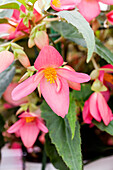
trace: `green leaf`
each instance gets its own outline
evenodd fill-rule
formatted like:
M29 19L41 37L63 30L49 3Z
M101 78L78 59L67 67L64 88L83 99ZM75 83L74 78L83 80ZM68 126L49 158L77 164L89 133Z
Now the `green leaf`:
M37 0L29 0L29 3L30 1L33 5Z
M0 24L7 23L8 23L8 20L6 19L2 19L1 17L0 22Z
M41 112L42 118L44 118L45 119L47 127L49 131L49 135L51 139L51 141L55 146L59 154L62 158L65 163L69 168L71 170L81 170L82 168L81 150L81 144L80 133L80 129L78 121L76 122L76 126L75 135L72 141L72 137L71 130L70 128L67 119L63 119L59 116L56 115L49 107L44 101L41 107L42 113Z
M56 146L52 144L50 138L48 134L46 134L45 139L46 137L45 147L47 156L50 158L50 162L54 165L56 169L63 170L69 170L67 166L65 164L62 159L59 155L55 147Z
M8 85L9 85L13 78L15 73L15 67L11 65L12 66L9 66L6 70L1 73L0 74L0 98L6 89Z
M105 59L108 63L113 64L113 53L107 48L106 48L100 40L96 38L96 44L95 51L101 58Z
M74 94L70 93L70 101L69 110L67 115L67 119L68 119L71 130L72 136L72 140L74 138L75 132L75 128L77 119L76 116L77 112L76 111L76 106L77 108L75 101L73 97L73 95Z
M65 19L66 21L74 26L78 29L79 33L81 33L86 42L88 50L88 53L87 62L89 62L91 58L94 51L95 45L95 40L93 31L90 26L89 24L79 12L76 11L78 10L75 10L71 11L61 11L57 13L54 13L59 16L60 16L60 17Z
M113 136L113 121L111 121L108 125L107 127L103 122L98 122L95 120L93 120L93 125L94 123L97 127L98 128L102 131L104 131Z
M1 19L6 17L11 18L12 14L13 14L13 10L11 9L4 9L4 10L0 12L0 19Z
M22 4L26 7L26 1L24 0L16 0Z
M91 85L89 83L87 84L82 84L81 86L81 90L79 91L75 91L74 89L73 93L73 97L77 100L79 101L83 101L87 100L92 93L91 89Z
M61 36L62 36L67 39L73 41L71 42L75 42L75 43L80 45L84 47L86 47L86 44L83 38L82 34L80 34L76 28L70 24L63 22L59 22L55 21L57 22L52 22L51 25L54 30L61 34ZM101 41L99 39L95 38L95 44L96 42L94 52L95 52L102 58L108 62L108 63L113 64L113 54L109 49L105 47Z

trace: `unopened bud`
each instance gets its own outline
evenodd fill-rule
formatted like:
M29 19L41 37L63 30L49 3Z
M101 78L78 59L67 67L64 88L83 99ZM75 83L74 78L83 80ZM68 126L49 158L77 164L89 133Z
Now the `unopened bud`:
M93 84L92 83L91 90L92 90L96 92L105 91L107 91L107 88L100 80L96 79Z
M92 81L93 80L94 80L98 78L99 74L99 70L93 70L90 75Z

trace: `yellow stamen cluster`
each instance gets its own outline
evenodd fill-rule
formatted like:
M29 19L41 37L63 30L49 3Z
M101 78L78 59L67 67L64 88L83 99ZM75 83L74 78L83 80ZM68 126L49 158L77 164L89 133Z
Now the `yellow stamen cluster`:
M53 0L52 3L54 6L60 8L61 7L61 3L60 0Z
M25 117L26 123L29 123L34 121L35 119L35 117Z
M57 73L55 69L56 68L54 68L49 67L44 70L44 75L48 82L49 80L51 85L52 82L53 83L55 83L55 81L57 77Z

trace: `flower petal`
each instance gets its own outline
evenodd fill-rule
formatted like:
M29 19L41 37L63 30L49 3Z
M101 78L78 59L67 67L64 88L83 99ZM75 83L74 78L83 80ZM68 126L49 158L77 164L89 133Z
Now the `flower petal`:
M14 54L8 51L3 51L1 52L0 53L0 73L5 70L5 69L9 67L9 65L11 65L14 60Z
M109 5L113 5L113 0L98 0L101 2Z
M96 92L92 94L89 99L89 107L90 113L94 119L96 119L99 123L101 120L101 116L98 109L97 100L97 93Z
M40 86L42 94L48 104L51 108L57 115L63 117L63 119L68 112L69 104L69 88L68 84L66 80L62 78L59 78L61 82L62 87L61 88L59 92L56 91L57 87L56 83L54 83L50 84L50 82L46 82L48 81L44 78L43 78L40 83Z
M19 120L10 127L7 131L9 133L15 133L17 131L24 125L25 121L26 120L21 119Z
M110 123L111 119L111 113L109 112L107 103L105 99L104 98L101 93L97 93L97 102L99 111L103 121L104 122L106 126Z
M71 88L78 91L81 90L81 86L80 83L76 83L71 81L67 81L70 88Z
M53 47L51 46L47 46L43 47L38 56L34 64L34 67L38 70L42 68L50 67L54 67L55 68L60 67L63 63L63 59L59 52Z
M21 127L20 131L20 135L23 143L27 148L32 147L36 140L40 130L37 128L36 123L37 122L32 122L28 123L25 123L24 126Z
M28 98L27 97L20 99L22 100L14 101L12 98L11 93L14 88L19 84L17 83L10 83L10 84L5 91L3 95L4 99L9 103L13 105L13 107L16 106L18 106L24 103L27 103L28 102Z
M74 71L71 71L67 69L63 68L59 68L58 70L57 68L57 74L58 74L62 77L70 81L77 83L81 83L89 81L91 79L89 75L82 73L78 73Z
M77 5L79 6L77 6L80 12L84 17L87 21L90 21L94 18L99 15L100 11L100 8L97 0L81 0L81 2Z
M90 113L89 110L89 100L87 100L84 105L83 112L82 113L83 117L83 121L88 124L90 124L93 118Z
M76 5L81 1L79 0L51 0L51 6L54 10L58 11L71 9L75 8L75 4Z
M37 126L42 132L47 133L48 133L48 129L47 128L42 121L41 122L38 118L36 119L37 125Z
M34 91L38 85L43 76L43 74L37 73L36 74L30 77L26 80L17 86L12 92L12 99L14 100L18 100L28 95ZM37 76L37 78L34 82L34 80Z

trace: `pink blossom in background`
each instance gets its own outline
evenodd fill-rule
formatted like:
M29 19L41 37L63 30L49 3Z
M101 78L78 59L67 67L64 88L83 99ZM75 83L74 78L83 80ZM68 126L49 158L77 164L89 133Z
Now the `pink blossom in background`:
M110 12L106 14L107 19L113 26L113 10L111 11Z
M81 0L51 0L51 6L54 10L58 11L65 10L74 9L75 7Z
M79 10L79 11L84 17L87 21L90 21L96 17L100 14L100 9L99 2L105 3L103 4L113 5L113 0L81 0L79 4L78 3L77 7Z
M105 99L101 93L99 92L94 92L85 103L84 106L83 111L82 115L83 113L83 120L84 122L89 124L92 123L92 119L94 119L99 122L101 122L102 119L104 123L107 126L110 122L112 119L112 112L107 103Z
M67 113L68 113L69 103L69 82L80 83L86 82L90 80L90 76L89 76L86 74L82 73L78 73L65 68L59 68L62 66L63 62L63 58L55 48L51 46L45 46L40 52L34 64L34 66L38 71L36 74L30 77L26 80L20 84L13 90L12 95L13 100L18 100L28 95L34 91L40 83L40 90L44 98L53 111L58 115L64 118ZM74 83L73 86L74 88Z
M15 133L19 131L20 135L21 138L23 143L27 148L32 147L36 140L40 131L40 130L45 133L49 132L48 131L48 130L44 124L44 123L41 118L39 118L36 114L27 112L22 113L19 117L20 119L7 130L8 133Z
M0 53L0 74L2 72L10 66L14 60L14 54L11 52L7 51L3 51L1 52Z
M23 20L24 19L20 18L20 11L19 11L15 9L14 10L13 14L11 18L7 18L9 23L11 24L0 24L0 34L5 34L7 35L3 35L4 40L5 39L9 39L7 40L13 39L19 36L24 35L21 31L23 31L27 33L29 32L30 25L30 21L29 23L29 27L26 27L23 22ZM41 18L41 15L35 8L33 12L34 14L33 20L36 22ZM26 13L26 10L24 6L22 5L21 4L20 9L21 11L25 13Z
M28 102L28 98L26 97L23 98L17 101L15 101L13 100L11 95L12 91L18 84L19 83L10 83L10 84L5 91L3 95L3 96L5 100L5 101L9 102L4 105L6 109L10 108L15 107Z

